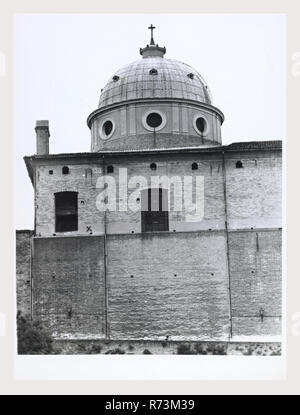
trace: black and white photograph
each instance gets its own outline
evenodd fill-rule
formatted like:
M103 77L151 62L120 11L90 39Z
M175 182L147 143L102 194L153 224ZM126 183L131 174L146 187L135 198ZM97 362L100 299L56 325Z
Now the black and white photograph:
M285 16L277 14L18 14L14 22L15 201L16 283L16 339L18 355L188 355L261 356L282 356L284 300L282 258L283 198L282 167L286 125Z

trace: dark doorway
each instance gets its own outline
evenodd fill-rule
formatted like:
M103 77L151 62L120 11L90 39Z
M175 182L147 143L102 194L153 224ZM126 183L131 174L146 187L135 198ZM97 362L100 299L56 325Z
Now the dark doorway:
M68 192L63 192L55 193L55 232L63 232L74 231L78 230L78 192L72 192L66 191Z

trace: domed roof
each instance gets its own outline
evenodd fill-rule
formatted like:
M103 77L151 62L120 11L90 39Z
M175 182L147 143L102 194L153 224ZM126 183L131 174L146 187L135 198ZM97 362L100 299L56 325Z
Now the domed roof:
M99 109L110 105L137 99L164 98L191 100L208 104L212 104L212 98L208 86L200 74L188 65L182 62L172 59L167 59L163 57L165 49L160 48L156 45L152 46L148 46L140 51L144 58L135 61L119 69L110 79L102 91L99 103Z

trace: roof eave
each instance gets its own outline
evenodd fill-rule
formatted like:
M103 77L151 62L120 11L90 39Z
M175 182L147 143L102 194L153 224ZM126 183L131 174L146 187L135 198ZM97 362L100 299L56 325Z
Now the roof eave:
M167 154L190 153L217 153L240 152L269 151L282 151L282 143L280 139L276 141L255 142L249 142L233 143L228 145L224 145L208 147L188 147L166 148L157 149L123 150L104 150L100 152L72 153L65 153L41 155L33 155L24 157L25 162L30 179L34 183L33 179L34 175L33 163L39 160L43 161L48 160L53 160L62 159L62 160L83 158L84 157L91 160L98 160L111 157L120 156L137 156L153 154ZM258 147L256 143L261 143ZM250 146L253 143L253 147Z

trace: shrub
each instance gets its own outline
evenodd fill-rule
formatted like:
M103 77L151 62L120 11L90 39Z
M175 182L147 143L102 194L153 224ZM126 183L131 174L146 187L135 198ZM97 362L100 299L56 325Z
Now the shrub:
M86 353L86 345L82 343L80 343L77 345L77 349L80 354L82 354Z
M115 348L117 349L108 350L105 354L125 354L125 351L119 348Z
M276 350L278 351L272 351L274 352L270 353L270 356L281 356L281 350Z
M191 350L191 346L187 344L180 344L177 349L177 354L180 355L190 355L195 354L195 352Z
M227 347L221 344L210 344L207 348L207 352L208 352L213 355L226 355L227 353L226 348Z
M204 355L208 354L207 353L207 351L203 348L201 344L195 344L194 346L195 354Z
M247 347L249 348L244 352L244 355L252 355L253 353L253 351L251 347Z
M225 355L227 354L226 349L227 348L223 345L217 345L215 348L214 354L217 355Z
M21 312L18 312L17 317L17 328L18 350L18 354L28 354L32 355L37 354L51 354L55 353L53 346L53 341L50 334L42 325L39 321L33 321L29 318L22 315Z
M90 354L101 354L102 346L100 345L93 344L90 351Z

